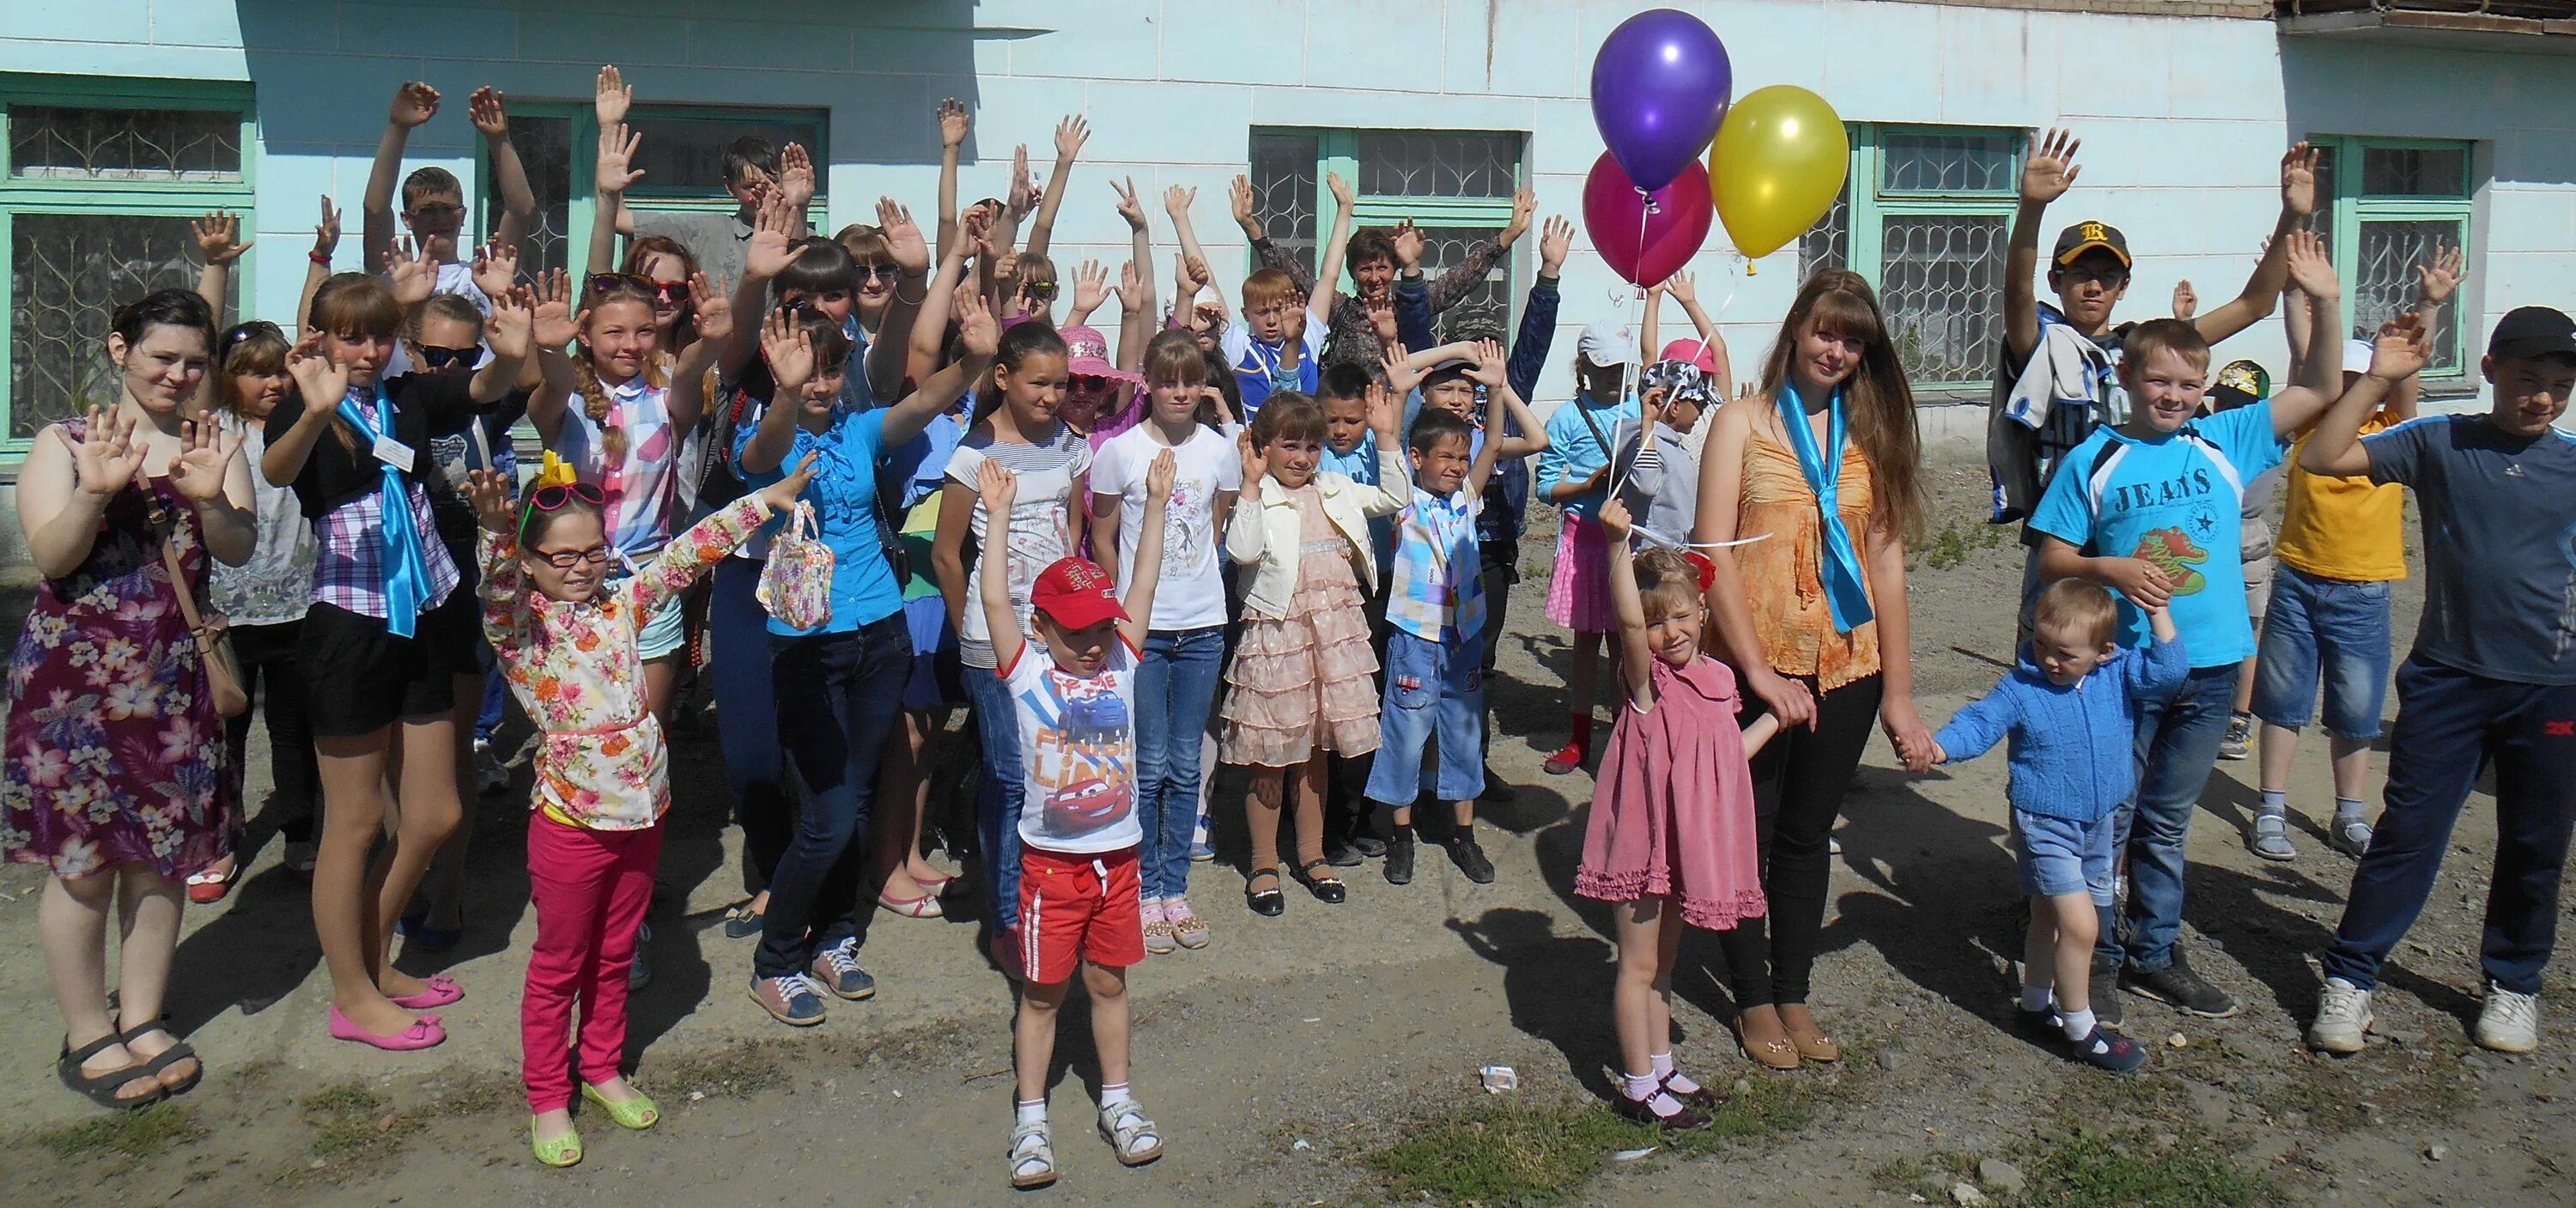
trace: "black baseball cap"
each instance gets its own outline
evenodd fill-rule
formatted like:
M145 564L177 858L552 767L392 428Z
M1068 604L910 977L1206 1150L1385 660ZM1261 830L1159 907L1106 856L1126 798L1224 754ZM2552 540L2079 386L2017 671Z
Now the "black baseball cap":
M2500 360L2527 360L2554 357L2576 358L2576 322L2563 312L2548 307L2528 306L2511 310L2499 320L2490 338L2487 355Z
M2069 265L2085 253L2096 249L2107 250L2116 257L2124 268L2131 267L2133 263L2124 235L2119 229L2098 221L2088 220L2066 227L2058 237L2052 257L2052 264L2061 267Z

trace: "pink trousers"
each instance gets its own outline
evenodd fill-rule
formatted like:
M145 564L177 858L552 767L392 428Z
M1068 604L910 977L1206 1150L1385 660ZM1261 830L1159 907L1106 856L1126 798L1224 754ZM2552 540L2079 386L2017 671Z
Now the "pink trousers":
M627 1030L627 982L638 930L648 908L663 837L660 826L631 831L597 831L561 823L540 810L531 812L526 844L537 935L529 962L522 1006L523 1079L532 1113L567 1108L576 1094L572 1074L589 1083L619 1076ZM566 1051L577 1047L577 1062Z

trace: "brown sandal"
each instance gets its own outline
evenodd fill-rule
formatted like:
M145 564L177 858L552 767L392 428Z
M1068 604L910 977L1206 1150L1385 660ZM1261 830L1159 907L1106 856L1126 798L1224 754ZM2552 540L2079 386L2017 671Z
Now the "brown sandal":
M1757 1046L1746 1037L1740 1015L1733 1028L1741 1050L1748 1059L1774 1070L1794 1070L1800 1068L1803 1062L1798 1050L1789 1039L1768 1041Z

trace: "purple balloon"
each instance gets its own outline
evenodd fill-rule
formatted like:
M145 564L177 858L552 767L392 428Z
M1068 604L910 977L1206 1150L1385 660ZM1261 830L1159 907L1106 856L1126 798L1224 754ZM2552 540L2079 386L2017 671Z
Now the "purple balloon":
M1731 64L1721 40L1699 18L1676 9L1655 9L1632 16L1610 32L1597 53L1592 78L1591 103L1603 142L1631 179L1650 191L1668 184L1709 145L1721 124L1731 101Z
M1694 160L1671 182L1650 194L1640 192L1611 155L1606 152L1597 159L1586 181L1583 203L1586 230L1598 254L1623 278L1644 289L1665 280L1689 261L1702 247L1712 226L1713 204L1706 169Z

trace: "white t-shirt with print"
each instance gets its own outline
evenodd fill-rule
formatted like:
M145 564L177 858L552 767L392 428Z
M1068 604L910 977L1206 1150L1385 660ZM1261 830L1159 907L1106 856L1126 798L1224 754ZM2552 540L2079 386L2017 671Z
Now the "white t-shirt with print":
M1025 642L1013 666L1002 670L1015 707L1025 791L1018 831L1024 844L1047 852L1091 854L1140 846L1143 832L1135 813L1134 677L1137 654L1120 635L1113 644L1102 671L1086 678L1060 670L1045 647Z
M1039 444L1008 444L995 441L989 430L970 432L953 453L947 469L948 479L979 491L980 466L988 456L1015 474L1017 482L1009 536L1009 595L1026 631L1034 582L1046 567L1070 553L1073 485L1090 467L1092 455L1087 439L1059 421L1055 432ZM981 604L982 558L970 562L960 652L967 667L990 668L997 665ZM979 498L970 516L970 528L980 550L987 536L987 514Z
M1149 626L1152 630L1181 631L1224 625L1227 620L1214 510L1218 495L1240 491L1241 462L1234 442L1203 425L1193 426L1190 438L1180 446L1166 446L1155 439L1150 420L1109 439L1097 453L1089 475L1093 494L1120 496L1118 592L1122 599L1129 594L1148 496L1147 474L1156 456L1169 447L1176 457L1174 488L1165 513L1162 559Z

